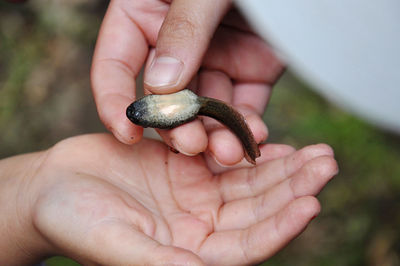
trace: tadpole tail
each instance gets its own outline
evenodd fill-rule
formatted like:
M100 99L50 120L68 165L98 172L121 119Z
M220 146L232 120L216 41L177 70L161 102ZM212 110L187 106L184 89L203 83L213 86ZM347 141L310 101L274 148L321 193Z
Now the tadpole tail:
M243 116L233 108L229 105L219 100L211 98L205 97L198 97L198 100L201 106L198 115L203 115L211 117L217 120L222 123L230 129L240 140L244 149L245 153L245 158L251 163L255 165L256 163L256 158L260 156L260 151L257 143Z

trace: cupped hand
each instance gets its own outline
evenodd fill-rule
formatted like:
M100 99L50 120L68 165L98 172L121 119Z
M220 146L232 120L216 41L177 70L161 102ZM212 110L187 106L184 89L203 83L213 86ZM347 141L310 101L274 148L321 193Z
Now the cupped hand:
M136 99L136 87L135 82L143 65L146 65L144 73L145 93L170 93L188 87L196 91L199 95L217 98L231 104L244 114L257 142L262 142L267 138L268 130L261 118L270 95L272 85L283 71L283 67L271 51L267 44L252 32L238 12L231 5L231 1L227 0L216 1L212 0L182 0L166 1L156 0L136 1L112 0L102 25L98 39L92 67L92 85L99 116L108 129L123 143L131 144L139 141L142 135L142 128L134 125L126 118L125 111L127 106ZM235 165L243 159L244 153L239 141L230 131L212 119L205 118L201 121L197 120L171 130L158 130L166 143L182 153L193 156L206 150L220 165Z
M107 134L81 136L65 140L46 152L38 169L23 188L31 192L20 194L20 201L31 214L33 226L49 247L45 254L64 254L84 264L121 265L235 265L250 264L266 260L304 230L307 225L320 211L320 206L315 196L338 170L331 148L322 144L309 146L297 151L287 145L269 144L261 146L262 157L256 167L235 169L213 176L201 155L189 157L169 151L166 145L156 141L145 140L134 146L124 145Z

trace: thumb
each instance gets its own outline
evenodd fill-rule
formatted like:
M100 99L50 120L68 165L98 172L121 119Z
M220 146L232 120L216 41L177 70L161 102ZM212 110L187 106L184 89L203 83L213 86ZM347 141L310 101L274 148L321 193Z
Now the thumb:
M83 251L85 255L83 261L89 262L102 265L190 265L203 266L204 264L200 257L188 250L178 247L163 245L141 232L134 229L131 224L127 224L117 221L109 221L96 228L91 230L91 234L87 236Z
M144 77L144 87L154 93L171 93L183 89L190 81L201 65L201 61L207 49L212 36L230 4L231 0L222 0L218 1L212 0L173 0L163 24L159 32L155 50L150 55L148 59L148 65L145 70Z

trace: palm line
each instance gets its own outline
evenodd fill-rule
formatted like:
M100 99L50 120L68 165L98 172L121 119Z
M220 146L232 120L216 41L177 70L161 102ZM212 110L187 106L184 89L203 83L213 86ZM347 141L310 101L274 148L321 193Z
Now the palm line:
M152 214L158 216L166 226L167 226L171 241L172 242L173 241L173 237L171 228L170 228L169 224L166 219L159 202L155 196L154 195L152 188L150 184L150 179L142 163L142 160L140 159L137 161L139 162L139 166L143 174L146 184L147 190L149 191L150 195L153 199L156 207L158 211L159 215L153 212ZM154 223L157 227L157 223L155 222ZM155 236L149 236L153 238ZM167 160L168 162L168 158L167 156Z

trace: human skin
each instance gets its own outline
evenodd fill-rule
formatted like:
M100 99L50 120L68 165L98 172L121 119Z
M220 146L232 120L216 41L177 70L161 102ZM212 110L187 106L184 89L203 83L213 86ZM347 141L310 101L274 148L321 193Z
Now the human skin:
M173 153L162 143L146 140L135 146L126 146L108 135L81 136L63 141L47 151L17 156L0 161L0 261L6 265L28 265L55 254L68 256L83 264L125 265L158 264L222 265L251 264L267 259L296 237L320 211L320 206L315 196L338 170L331 149L325 145L310 146L296 152L290 146L269 144L261 146L262 156L254 169L239 161L244 157L240 144L232 134L210 120L194 122L170 131L159 131L166 143L189 155L194 155L207 149L220 164L236 166L229 168L221 167L205 154L189 157ZM135 79L147 58L149 66L154 57L172 56L182 61L184 71L176 82L156 87L147 67L145 73L145 90L155 93L167 93L182 89L190 84L200 95L214 97L230 103L243 112L258 142L267 138L267 130L260 117L268 100L271 86L282 71L282 67L265 44L249 30L237 25L227 18L224 25L217 27L229 7L229 1L174 1L173 8L169 8L168 1L131 1L113 0L111 4L101 30L93 63L92 76L93 90L101 119L121 142L132 144L141 139L141 128L131 125L124 115L125 107L135 99Z
M256 167L233 167L217 174L213 174L213 165L209 165L202 155L190 157L171 152L166 145L158 141L146 140L132 146L122 144L110 135L104 134L78 136L65 140L45 151L8 158L0 161L0 234L0 261L5 265L29 265L52 255L59 254L70 257L83 264L122 265L235 265L253 264L268 259L304 230L307 225L320 211L320 205L315 196L338 171L331 147L323 144L309 146L297 151L288 145L268 144L261 146L261 156Z
M147 95L135 101L127 108L126 115L132 123L146 127L150 127L162 129L171 129L195 119L199 115L211 117L215 119L231 130L242 143L245 153L245 157L248 162L255 165L256 163L256 158L260 156L259 148L257 143L243 116L233 108L225 103L214 98L196 96L191 90L186 89L175 93L163 95L159 95L155 94Z
M136 1L112 0L110 4L100 30L93 60L91 75L93 92L99 115L106 127L123 143L130 144L138 142L142 136L142 127L131 124L125 115L125 108L136 99L136 79L140 71L144 67L144 88L146 93L162 94L175 92L188 87L196 91L198 95L216 98L232 105L244 115L258 144L268 138L268 130L261 118L270 96L271 88L283 71L283 66L271 51L267 44L254 34L237 12L231 8L231 1L225 0L218 1L210 0L199 1L187 0L162 1L158 0ZM230 166L239 163L245 155L239 141L230 131L214 120L213 119L196 120L172 130L157 130L167 144L182 153L192 156L205 151L221 165Z

